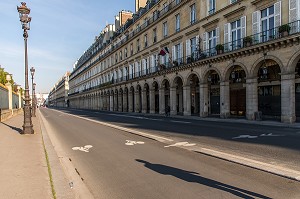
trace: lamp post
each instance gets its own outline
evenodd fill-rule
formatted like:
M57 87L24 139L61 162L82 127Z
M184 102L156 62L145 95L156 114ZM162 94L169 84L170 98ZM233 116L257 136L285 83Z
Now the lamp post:
M35 103L35 83L33 82L35 70L35 68L33 67L30 68L32 83L32 117L36 117L35 114L35 109L36 111L35 106L36 106Z
M27 31L31 29L30 28L31 17L29 17L30 11L29 7L28 9L25 2L21 2L21 6L17 6L17 8L23 31L24 42L25 46L25 97L24 102L25 100L24 111L24 118L23 129L22 134L33 134L34 132L32 123L30 101L29 91L28 82L28 68L27 49L27 41L28 35Z

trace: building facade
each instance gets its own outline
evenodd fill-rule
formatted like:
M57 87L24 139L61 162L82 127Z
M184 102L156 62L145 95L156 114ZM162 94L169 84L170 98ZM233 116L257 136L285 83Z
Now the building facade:
M69 90L69 78L70 72L66 72L66 73L55 85L50 92L48 96L49 104L50 106L61 107L69 107L69 102L68 98Z
M287 123L294 123L300 116L300 20L300 0L217 0L199 0L156 0L148 1L145 7L140 9L117 30L103 32L77 62L70 76L69 107L79 108L127 112L136 112L156 114L163 114L166 107L170 105L171 115L196 115L200 117L218 116L222 118L235 117L244 117L250 120L258 120L262 118L271 118L280 120ZM107 34L113 35L107 38Z

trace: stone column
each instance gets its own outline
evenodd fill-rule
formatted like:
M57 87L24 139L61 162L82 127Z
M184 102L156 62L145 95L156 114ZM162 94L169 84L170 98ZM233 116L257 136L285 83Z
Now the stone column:
M150 103L150 112L151 114L155 114L155 90L154 89L150 89L150 101L149 99Z
M127 99L127 92L124 91L123 96L123 112L128 112L127 107L128 102Z
M135 108L134 112L139 113L140 111L140 97L138 89L136 92L135 90Z
M257 87L258 85L257 78L248 78L250 79L246 79L246 118L249 120L255 120L255 113L258 112L258 94Z
M183 89L184 106L184 115L186 116L190 116L191 114L191 97L190 86L188 85L189 86L184 86Z
M208 106L209 108L208 99L208 84L206 83L202 84L200 84L200 88L199 86L200 92L200 117L207 117L209 113L208 112Z
M9 108L8 106L9 110L13 110L13 105L12 104L13 98L12 93L12 89L11 82L10 84L9 82L5 84L5 85L8 90L8 96Z
M295 73L291 73L293 74L281 74L281 122L288 123L293 123L296 121L296 117L295 108L296 107L295 102Z
M133 102L132 91L129 91L128 102L129 100L128 104L129 102L129 112L133 112Z
M227 82L221 82L220 85L220 106L221 104L220 111L220 117L223 118L229 118L230 116L230 92L229 81L225 81Z
M142 113L147 113L147 91L144 89L143 88L142 95Z
M176 87L171 87L170 90L170 110L171 108L170 113L171 115L175 115L177 114L176 99Z
M165 92L164 88L160 88L162 89L159 89L159 114L165 114Z

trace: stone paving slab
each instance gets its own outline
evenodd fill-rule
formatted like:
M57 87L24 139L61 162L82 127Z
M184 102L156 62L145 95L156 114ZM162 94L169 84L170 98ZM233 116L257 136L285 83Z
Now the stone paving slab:
M20 114L4 122L0 123L0 179L0 198L11 199L36 199L42 198L44 199L53 198L52 195L46 160L43 145L40 125L37 117L32 118L35 133L30 135L24 135L20 134L23 122L23 114Z

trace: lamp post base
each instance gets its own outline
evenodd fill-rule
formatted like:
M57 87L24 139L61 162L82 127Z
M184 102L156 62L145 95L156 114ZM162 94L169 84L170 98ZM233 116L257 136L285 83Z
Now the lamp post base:
M31 117L31 109L30 111L31 107L29 106L28 106L25 104L23 109L24 113L24 121L22 134L32 134L34 133Z

